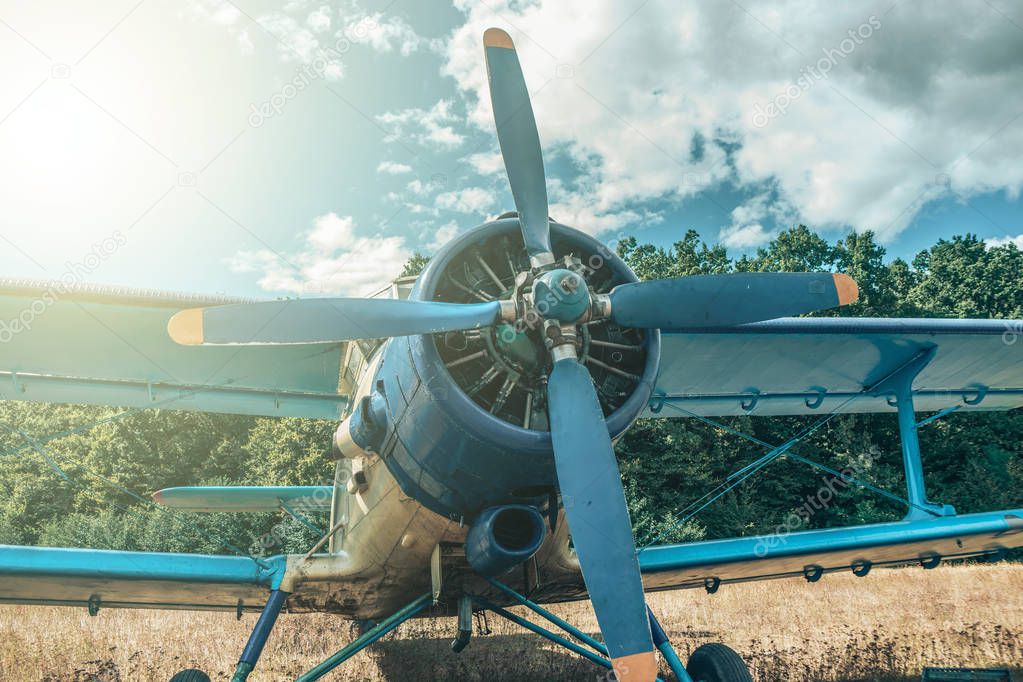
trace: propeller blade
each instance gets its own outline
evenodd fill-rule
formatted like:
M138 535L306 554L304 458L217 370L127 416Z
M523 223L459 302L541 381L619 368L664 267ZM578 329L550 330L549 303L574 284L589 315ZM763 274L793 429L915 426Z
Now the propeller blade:
M548 384L549 412L557 475L575 550L579 558L585 583L618 679L649 682L656 678L657 667L632 529L620 476L605 420L588 370L573 357L555 362Z
M502 29L490 28L485 31L483 37L489 84L498 138L520 223L526 248L534 267L554 262L550 241L547 192L542 154L535 120L528 93L516 51L510 36Z
M849 275L826 273L737 273L720 275L702 275L625 284L610 291L611 317L617 323L628 327L649 328L710 328L728 326L803 314L849 304L858 298L858 285Z
M182 310L174 315L168 323L168 333L175 342L185 345L220 345L243 344L258 345L327 343L472 329L494 324L501 317L501 302L465 304L386 299L322 298L259 302Z

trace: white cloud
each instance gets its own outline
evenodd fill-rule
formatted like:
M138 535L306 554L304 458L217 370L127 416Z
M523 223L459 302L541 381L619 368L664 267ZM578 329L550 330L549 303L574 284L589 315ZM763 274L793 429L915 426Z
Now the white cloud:
M876 231L886 240L899 233L927 201L952 191L964 195L1004 188L1012 196L1023 188L1023 165L1017 161L1023 143L1023 125L1015 118L1023 108L1023 57L1017 28L987 6L896 5L890 12L853 3L802 3L791 0L752 0L743 4L652 0L637 10L612 0L495 0L485 3L460 3L466 19L448 45L445 70L468 96L470 119L483 130L494 130L480 44L483 29L492 25L512 27L546 151L564 149L587 168L583 202L596 216L612 215L653 199L681 200L728 180L747 190L771 185L773 198L797 219L819 228L846 226ZM759 239L758 220L728 224L730 238ZM753 115L771 103L785 104L785 112L764 122ZM731 162L715 138L735 144ZM603 226L576 224L585 230L615 229L612 219ZM811 75L824 58L829 64L826 76Z
M491 175L505 172L505 168L503 158L499 152L491 153L479 153L470 155L467 160L476 172L482 175Z
M307 242L318 250L323 251L334 251L350 247L354 240L354 222L351 216L341 217L334 213L318 217L315 221L313 229L307 236Z
M330 80L341 79L344 71L343 57L353 45L364 46L376 52L389 53L397 51L405 57L421 49L440 51L441 42L421 37L404 19L379 12L366 13L355 0L342 0L322 4L310 11L304 1L287 2L280 9L256 16L254 20L281 42L276 46L282 61L316 66ZM249 19L242 20L242 12L230 0L190 0L189 11L195 16L203 18L225 27L236 37L243 53L249 54L254 50L248 30L240 27ZM337 18L337 30L331 31Z
M722 229L719 235L719 242L725 246L731 248L742 249L764 245L773 237L759 222L740 226L732 226Z
M397 175L410 173L412 169L410 165L389 161L382 161L377 168L377 172L393 175Z
M426 246L429 251L435 252L446 244L458 234L459 230L458 224L452 221L443 225L436 229Z
M342 12L348 16L343 35L354 43L370 45L376 51L385 53L397 50L402 56L407 56L423 47L431 48L434 44L420 36L409 24L399 17L387 17L380 13L353 15Z
M985 240L986 247L991 248L1005 246L1009 244L1015 245L1018 249L1023 250L1023 234L1015 236L1008 236L1001 238L992 238Z
M403 237L357 236L352 217L331 213L315 219L313 227L305 236L305 249L297 253L279 254L265 249L239 252L227 260L229 268L235 273L256 273L260 275L259 286L267 291L277 293L340 295L365 295L381 288L398 275L403 265L411 255Z
M332 23L331 10L330 6L321 6L308 15L306 19L306 24L310 29L316 33L321 33L330 29Z
M497 198L493 191L477 187L470 187L465 189L441 193L436 198L436 204L438 208L456 211L464 213L484 213L493 206Z
M461 117L452 112L452 105L449 100L441 99L431 109L411 108L379 115L376 119L393 131L387 136L390 141L407 137L414 139L421 144L448 149L453 149L463 142L464 136L454 130L453 125L461 121Z

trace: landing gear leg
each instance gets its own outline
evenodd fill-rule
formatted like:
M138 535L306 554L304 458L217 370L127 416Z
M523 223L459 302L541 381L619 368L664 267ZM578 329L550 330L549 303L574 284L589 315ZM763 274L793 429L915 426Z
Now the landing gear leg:
M253 630L240 658L231 682L245 682L257 663L270 633L284 604L290 593L280 590L273 590Z
M682 664L663 629L648 606L647 609L652 636L654 645L657 647L669 668L675 676L677 682L693 682L692 678Z
M461 653L470 642L472 631L473 602L471 597L467 595L463 595L459 601L457 635L451 644L451 648L454 653Z
M393 615L383 620L355 640L321 663L305 673L296 678L296 682L311 682L318 680L336 667L398 627L402 623L408 620L433 603L433 596L432 592L423 595L400 610Z

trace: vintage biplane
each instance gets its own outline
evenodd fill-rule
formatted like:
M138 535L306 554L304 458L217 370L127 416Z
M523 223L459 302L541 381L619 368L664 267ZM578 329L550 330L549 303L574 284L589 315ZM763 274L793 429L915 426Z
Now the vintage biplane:
M305 554L269 556L195 555L12 546L0 548L0 603L139 608L262 611L232 677L240 682L252 671L280 612L332 612L366 624L356 640L298 679L316 680L411 617L428 614L456 617L455 651L468 645L474 613L483 610L503 616L611 670L621 680L655 680L658 649L677 680L735 681L751 679L741 657L721 643L699 647L684 668L644 600L645 591L694 587L714 592L724 583L794 577L817 582L825 573L913 563L932 568L945 558L992 557L1023 544L1023 509L961 515L925 496L916 413L1012 409L1023 405L1023 343L1014 343L1018 321L797 317L854 301L858 287L847 275L826 273L739 273L641 282L624 262L596 239L550 219L538 133L516 51L507 32L490 28L483 38L498 137L516 209L456 238L438 252L420 277L399 280L380 297L249 301L80 286L47 299L47 285L8 281L0 294L0 320L33 311L31 325L0 344L3 399L342 420L332 443L337 472L333 485L298 487L202 487L165 489L155 494L157 503L186 512L330 509L330 530ZM644 547L637 552L612 443L638 418L700 418L741 415L818 415L819 419L784 443L752 442L764 453L729 479L727 490L756 472L837 414L887 411L898 415L907 487L905 505L904 520L863 526ZM599 641L550 613L541 604L590 598L601 630ZM505 609L521 604L566 633L567 637ZM209 679L200 671L182 671L177 680Z

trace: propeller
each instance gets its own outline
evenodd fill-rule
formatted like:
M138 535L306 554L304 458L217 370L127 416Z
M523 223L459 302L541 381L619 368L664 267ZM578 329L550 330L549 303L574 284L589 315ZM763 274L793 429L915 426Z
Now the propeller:
M573 354L555 362L548 384L548 406L558 482L572 538L593 607L618 680L652 680L656 678L657 666L632 528L615 456L603 413L588 371Z
M172 316L167 329L173 341L187 345L324 343L465 330L519 320L534 310L542 318L553 361L547 389L552 442L559 487L585 582L618 680L653 682L657 666L628 510L607 424L588 369L576 357L576 325L583 321L609 317L620 326L640 328L714 328L812 312L850 303L858 296L857 284L848 275L824 273L743 273L694 276L619 285L608 294L594 295L576 273L554 266L543 161L535 120L516 51L508 33L491 27L484 34L484 47L497 133L526 248L533 270L524 281L532 283L531 297L481 303L462 304L409 300L336 298L277 301L184 310Z
M185 345L226 345L231 344L260 345L325 343L464 330L493 325L502 318L502 310L515 307L500 301L466 304L386 299L320 298L249 303L182 310L174 315L168 323L168 333L175 342Z
M498 138L528 255L533 266L540 267L554 262L550 239L547 195L544 166L537 128L528 92L514 45L510 36L502 29L490 28L485 31L483 39L491 98Z
M709 328L729 326L782 317L799 315L844 305L856 300L859 291L856 283L849 275L834 273L737 273L717 275L700 275L619 285L609 293L611 317L616 323L627 327L648 328Z

